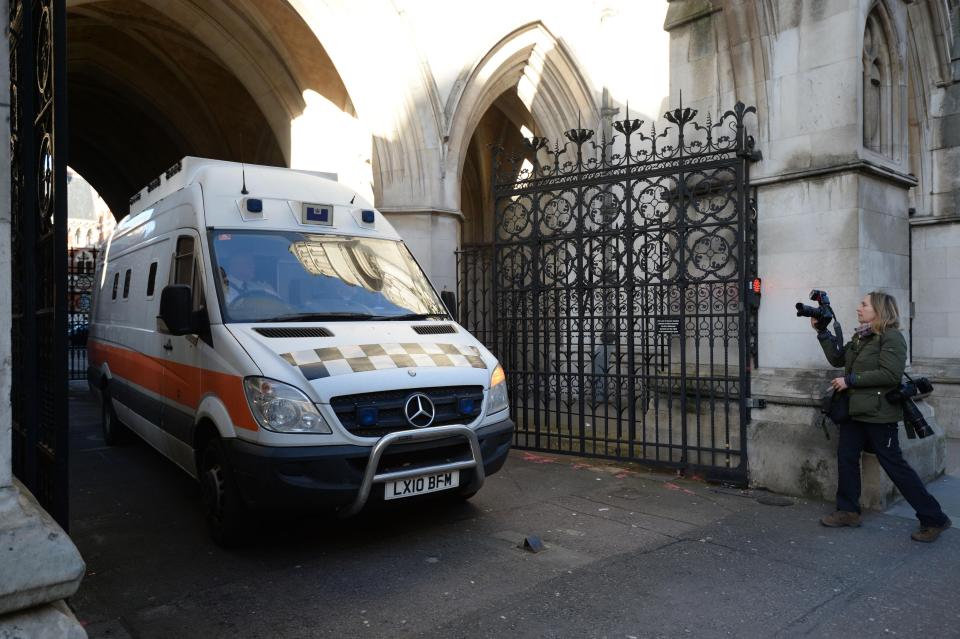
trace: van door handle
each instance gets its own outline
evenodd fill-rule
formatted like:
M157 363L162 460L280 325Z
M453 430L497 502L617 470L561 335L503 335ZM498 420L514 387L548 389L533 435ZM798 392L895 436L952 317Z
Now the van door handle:
M162 348L168 351L172 351L173 349L172 340L168 339L163 345Z

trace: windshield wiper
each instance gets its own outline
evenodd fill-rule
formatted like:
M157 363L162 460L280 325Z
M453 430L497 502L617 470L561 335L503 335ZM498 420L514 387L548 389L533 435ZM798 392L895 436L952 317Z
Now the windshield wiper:
M449 315L445 313L430 313L422 314L413 313L394 316L382 316L377 318L378 320L389 321L402 321L406 320L413 321L435 318L446 319L450 319Z
M325 313L296 313L283 315L271 318L260 319L259 322L283 322L306 321L340 321L363 320L379 319L379 317L368 313L344 312L329 312Z

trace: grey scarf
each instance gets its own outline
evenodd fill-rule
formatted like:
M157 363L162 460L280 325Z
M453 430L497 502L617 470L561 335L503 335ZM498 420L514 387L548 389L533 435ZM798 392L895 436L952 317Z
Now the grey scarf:
M855 336L859 341L874 334L875 333L871 324L869 323L864 323L855 328Z

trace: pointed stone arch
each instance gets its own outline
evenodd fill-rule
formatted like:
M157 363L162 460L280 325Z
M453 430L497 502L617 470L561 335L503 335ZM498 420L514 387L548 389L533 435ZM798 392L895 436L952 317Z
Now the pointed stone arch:
M514 92L532 119L532 133L557 140L580 120L585 127L597 128L600 115L594 92L576 61L563 44L540 22L533 22L516 29L502 39L471 67L462 73L445 109L447 126L444 168L447 201L455 208L460 209L460 181L470 142L476 127L489 109L505 94ZM505 107L515 114L517 109Z
M871 5L864 22L861 53L862 69L861 97L862 143L864 149L898 163L903 159L904 127L906 119L906 80L904 72L904 39L900 35L897 25L884 0L878 0Z
M119 217L127 210L127 197L185 154L289 167L296 162L292 123L308 109L307 92L320 95L349 120L355 118L352 102L322 44L286 0L236 0L230 3L193 0L172 3L161 0L67 0L70 103L70 163L87 176Z
M910 6L907 11L908 20L906 62L905 67L908 89L906 108L907 116L906 164L909 171L917 177L918 185L910 189L910 205L920 217L932 214L938 209L934 201L934 174L941 170L940 163L933 157L939 153L935 148L933 124L936 111L932 102L932 96L952 82L950 35L951 29L950 10L945 0Z

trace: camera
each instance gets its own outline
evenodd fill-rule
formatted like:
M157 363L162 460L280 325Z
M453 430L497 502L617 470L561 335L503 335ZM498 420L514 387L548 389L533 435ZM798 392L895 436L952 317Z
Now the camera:
M903 400L903 422L908 439L920 438L924 438L935 433L920 411L912 399Z
M907 380L902 382L899 387L886 393L885 397L890 403L902 405L904 426L908 439L924 438L935 433L925 419L913 400L914 397L928 394L933 391L933 385L926 377L913 378L905 373Z
M886 399L891 403L896 404L905 403L912 398L919 395L925 395L933 392L933 385L927 378L923 377L915 379L908 377L907 381L903 381L898 388L892 390L886 393Z
M810 300L816 301L819 306L815 307L809 306L799 302L795 305L798 317L810 317L815 319L817 329L821 331L826 330L830 323L835 317L831 307L828 295L825 291L814 289L809 296Z

